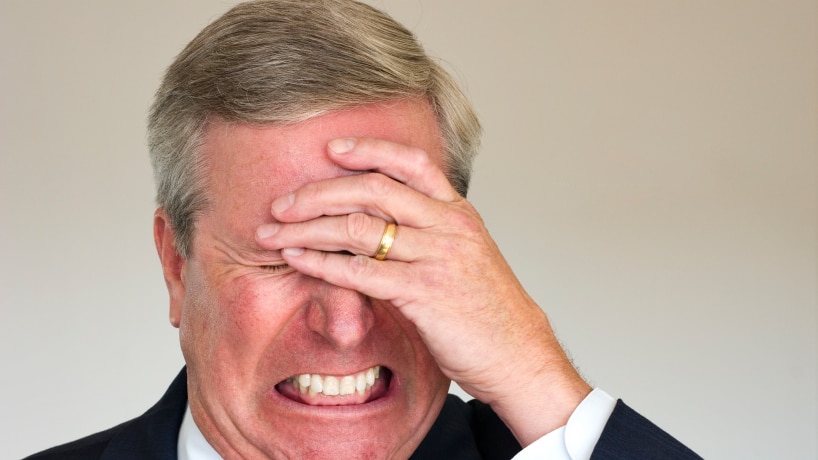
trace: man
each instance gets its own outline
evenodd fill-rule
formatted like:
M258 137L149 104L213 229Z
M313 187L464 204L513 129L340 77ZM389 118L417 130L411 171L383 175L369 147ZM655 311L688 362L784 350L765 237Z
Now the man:
M376 9L350 1L272 1L240 4L202 31L172 63L156 96L149 122L149 143L158 188L154 235L170 298L170 321L179 331L186 367L159 403L143 416L96 435L47 451L33 458L504 458L699 458L623 404L585 383L563 353L545 316L514 276L471 205L465 199L471 163L479 143L480 127L467 100L451 79L418 45L411 33ZM467 404L446 394L451 379L478 400Z

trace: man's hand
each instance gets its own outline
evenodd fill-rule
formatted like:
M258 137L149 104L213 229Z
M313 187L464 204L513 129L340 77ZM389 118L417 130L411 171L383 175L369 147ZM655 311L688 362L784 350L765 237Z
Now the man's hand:
M474 208L454 190L438 165L422 150L380 140L360 138L330 141L328 152L330 159L345 169L367 173L324 180L305 185L292 194L273 201L272 216L282 224L269 224L258 229L258 244L267 249L282 249L283 258L295 269L310 276L390 302L414 324L443 372L472 396L491 405L524 446L566 423L569 416L590 390L569 362L551 329L546 316L524 290L503 257ZM388 221L398 225L394 243L384 262L372 259Z

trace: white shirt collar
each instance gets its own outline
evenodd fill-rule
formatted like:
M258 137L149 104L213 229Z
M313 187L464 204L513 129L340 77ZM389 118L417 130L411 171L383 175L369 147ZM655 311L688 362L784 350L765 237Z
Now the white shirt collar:
M177 448L178 460L221 460L222 458L205 439L192 417L189 406L186 409L182 424L180 428Z

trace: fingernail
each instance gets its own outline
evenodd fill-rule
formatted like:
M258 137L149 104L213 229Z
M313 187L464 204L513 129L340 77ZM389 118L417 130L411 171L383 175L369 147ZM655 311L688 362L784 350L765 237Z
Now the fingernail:
M275 215L283 212L289 208L293 204L294 200L294 194L288 194L290 195L280 197L273 202L271 206L272 211Z
M329 142L328 146L331 151L336 154L342 154L346 153L350 151L355 147L356 143L356 138L342 138L340 139L336 139Z
M256 235L258 240L264 240L273 236L277 233L280 227L280 224L276 223L270 224L264 224L259 226L256 231Z
M304 253L304 248L285 248L281 250L282 255L293 256L299 256Z

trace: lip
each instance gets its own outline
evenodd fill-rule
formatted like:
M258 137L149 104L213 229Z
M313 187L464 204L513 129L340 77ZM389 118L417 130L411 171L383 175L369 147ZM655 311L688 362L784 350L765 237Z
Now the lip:
M311 405L295 401L285 396L274 386L268 392L269 399L275 404L280 406L285 410L300 416L315 417L351 417L374 416L382 412L390 410L397 402L401 386L395 373L389 368L385 367L390 373L390 380L386 392L379 398L360 404L338 405Z

